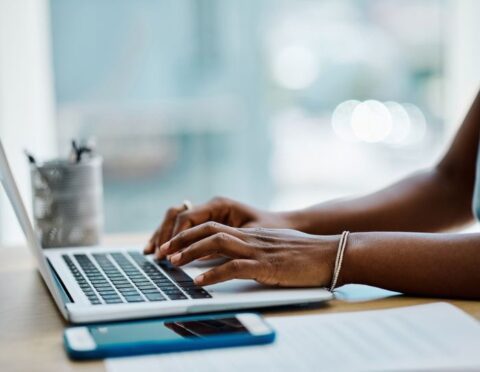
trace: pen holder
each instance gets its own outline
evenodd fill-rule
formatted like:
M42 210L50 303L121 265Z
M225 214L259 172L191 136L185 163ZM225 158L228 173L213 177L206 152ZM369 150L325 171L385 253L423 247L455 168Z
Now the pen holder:
M33 201L33 210L35 226L43 248L95 245L99 243L103 228L103 195L102 172L102 159L98 157L93 157L77 163L64 160L54 160L31 166L31 178Z

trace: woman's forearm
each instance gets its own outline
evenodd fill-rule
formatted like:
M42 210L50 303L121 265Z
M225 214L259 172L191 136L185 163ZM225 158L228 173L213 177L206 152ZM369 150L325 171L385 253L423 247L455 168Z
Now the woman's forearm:
M344 230L359 232L364 231L401 231L434 232L456 228L471 222L473 217L471 205L473 185L466 183L457 183L437 168L415 174L383 190L363 197L347 200L331 201L301 210L287 213L293 228L312 234L336 234Z
M352 283L365 284L413 295L451 297L471 299L480 299L480 234L438 234L416 233L378 232L370 233L354 233L350 235L343 263L340 279L342 284Z

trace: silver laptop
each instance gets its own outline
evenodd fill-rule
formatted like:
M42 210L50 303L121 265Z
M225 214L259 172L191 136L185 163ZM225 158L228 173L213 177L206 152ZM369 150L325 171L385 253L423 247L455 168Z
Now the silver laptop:
M36 260L41 275L65 319L73 323L80 323L196 313L211 311L222 311L328 301L332 295L327 290L319 288L295 289L287 289L266 287L250 280L235 280L202 288L194 284L192 278L209 269L209 263L192 263L180 269L165 261L157 262L142 254L140 247L94 247L42 249L33 228L9 166L4 149L0 140L0 179L13 206L14 210Z

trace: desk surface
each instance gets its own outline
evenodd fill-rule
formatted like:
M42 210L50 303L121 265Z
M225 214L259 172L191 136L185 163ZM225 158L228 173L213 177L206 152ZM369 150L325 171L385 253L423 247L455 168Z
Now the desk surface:
M105 371L103 362L71 362L64 353L62 341L62 331L65 325L39 275L35 269L34 263L27 249L23 247L9 248L0 247L0 371L33 371L37 370L48 371L78 371L82 370ZM323 306L307 307L286 310L265 312L266 316L277 316L307 314L320 314L340 312L379 309L420 304L438 301L433 299L407 297L363 286L346 286L340 289L337 299ZM480 320L480 301L449 301ZM139 236L109 238L107 244L138 244L145 240Z

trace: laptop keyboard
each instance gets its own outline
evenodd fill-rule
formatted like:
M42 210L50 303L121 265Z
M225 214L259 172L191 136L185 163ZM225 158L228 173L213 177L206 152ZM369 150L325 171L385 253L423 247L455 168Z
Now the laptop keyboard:
M75 264L70 255L63 254L62 257L85 295L92 305L145 302L150 302L206 298L212 297L205 289L194 284L193 280L182 270L165 260L159 261L157 265L147 260L140 252L128 252L128 255L123 253L95 253L90 256L83 254L77 254L73 255L81 270Z

